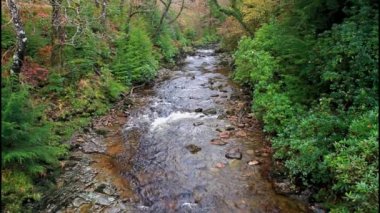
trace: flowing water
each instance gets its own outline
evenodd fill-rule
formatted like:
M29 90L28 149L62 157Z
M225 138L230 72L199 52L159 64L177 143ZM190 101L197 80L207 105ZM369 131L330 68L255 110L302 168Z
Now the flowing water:
M187 56L179 70L172 70L168 72L165 80L161 81L149 90L142 93L148 101L146 105L132 111L128 120L123 129L123 134L128 152L118 156L117 165L123 176L131 183L133 191L138 195L137 210L143 212L305 212L306 208L299 202L275 193L271 183L267 178L270 161L270 154L260 154L256 151L268 149L258 123L250 121L245 124L239 124L243 118L237 114L243 103L239 100L242 94L237 86L228 79L225 68L220 64L221 56L208 49L201 49L193 56ZM242 153L242 159L229 159L224 155L232 150ZM215 145L210 142L221 137L226 145ZM226 131L226 126L231 131ZM249 165L249 161L254 162Z

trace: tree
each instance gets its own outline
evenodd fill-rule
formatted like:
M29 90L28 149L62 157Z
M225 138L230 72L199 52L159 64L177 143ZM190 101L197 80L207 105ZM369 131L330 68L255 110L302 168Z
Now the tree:
M162 0L159 1L164 5L164 7L163 12L160 19L159 23L155 31L153 38L157 38L160 33L165 17L166 18L170 8L173 1L171 0L166 0L168 1Z
M52 30L51 37L52 49L50 61L52 66L57 66L62 67L63 63L63 47L65 40L65 33L63 23L63 18L61 10L62 0L50 0L50 3L52 7Z
M102 25L106 28L106 24L107 8L107 0L102 0L102 6L101 17L101 21Z
M210 3L216 6L217 9L221 12L228 16L230 16L234 17L247 32L248 34L252 36L253 35L253 31L252 30L244 21L244 15L240 9L239 10L238 1L236 0L230 0L231 5L229 8L223 7L219 4L218 0L210 0Z
M13 0L7 0L7 4L10 12L13 24L16 32L17 42L16 46L16 50L13 56L13 62L10 70L11 74L16 74L18 75L20 73L24 58L25 54L27 37L26 36L23 25L21 21L19 10L18 10L16 2Z

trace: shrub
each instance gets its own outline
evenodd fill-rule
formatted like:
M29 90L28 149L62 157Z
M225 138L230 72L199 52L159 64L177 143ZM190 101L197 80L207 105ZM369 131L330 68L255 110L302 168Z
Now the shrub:
M2 205L5 205L5 209L11 211L19 211L21 203L28 199L35 199L39 197L38 193L33 186L33 179L38 175L43 175L46 171L46 166L50 164L57 165L59 157L65 154L65 150L62 146L55 144L51 141L51 126L42 119L42 110L33 106L29 99L28 90L22 86L12 86L8 80L3 79L4 84L2 90L2 133L1 137L2 141L2 200Z
M117 56L114 63L112 67L112 71L117 79L125 85L129 85L131 83L139 83L146 82L150 80L155 76L158 63L153 54L153 45L146 31L142 28L137 27L133 27L130 31L128 39L125 39L125 37L120 38L117 43Z

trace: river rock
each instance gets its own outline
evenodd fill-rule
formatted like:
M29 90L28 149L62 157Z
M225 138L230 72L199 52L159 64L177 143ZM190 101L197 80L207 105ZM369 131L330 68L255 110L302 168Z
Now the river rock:
M226 158L231 159L236 159L241 160L242 158L242 154L239 149L231 149L233 150L229 150L225 155Z
M193 144L188 144L190 145L186 145L185 148L191 152L193 154L194 154L200 151L201 149L201 148Z
M196 112L202 112L204 110L201 108L197 108L193 111Z
M260 162L256 160L251 160L253 161L249 161L248 164L248 165L253 166L251 165L256 165L260 164Z
M212 95L209 96L211 97L218 97L220 95L216 94L212 94Z
M199 126L204 124L204 122L200 121L196 122L195 123L194 121L193 126Z
M275 182L274 185L274 190L277 192L275 193L288 195L291 194L295 194L299 192L299 189L293 184L289 181L286 181L282 182Z
M224 168L225 166L226 165L222 163L218 163L214 166L217 168Z
M214 145L216 145L223 146L227 144L227 142L219 139L213 139L209 142Z
M230 132L226 131L222 131L224 132L220 132L219 135L220 138L224 138L225 139L230 137Z
M207 115L213 115L217 114L217 110L214 108L210 108L203 111L203 113Z
M225 131L224 130L223 128L216 128L216 131L221 132Z
M231 126L233 125L228 125L224 128L228 131L232 131L235 130L235 127Z

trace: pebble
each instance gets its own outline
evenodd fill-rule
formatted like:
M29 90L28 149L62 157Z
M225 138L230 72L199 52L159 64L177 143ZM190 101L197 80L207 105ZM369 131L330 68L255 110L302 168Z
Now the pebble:
M252 166L250 165L256 165L260 164L260 162L256 160L251 160L253 161L249 161L248 164L248 165Z
M226 165L222 163L218 163L214 166L217 168L224 168L225 166Z

